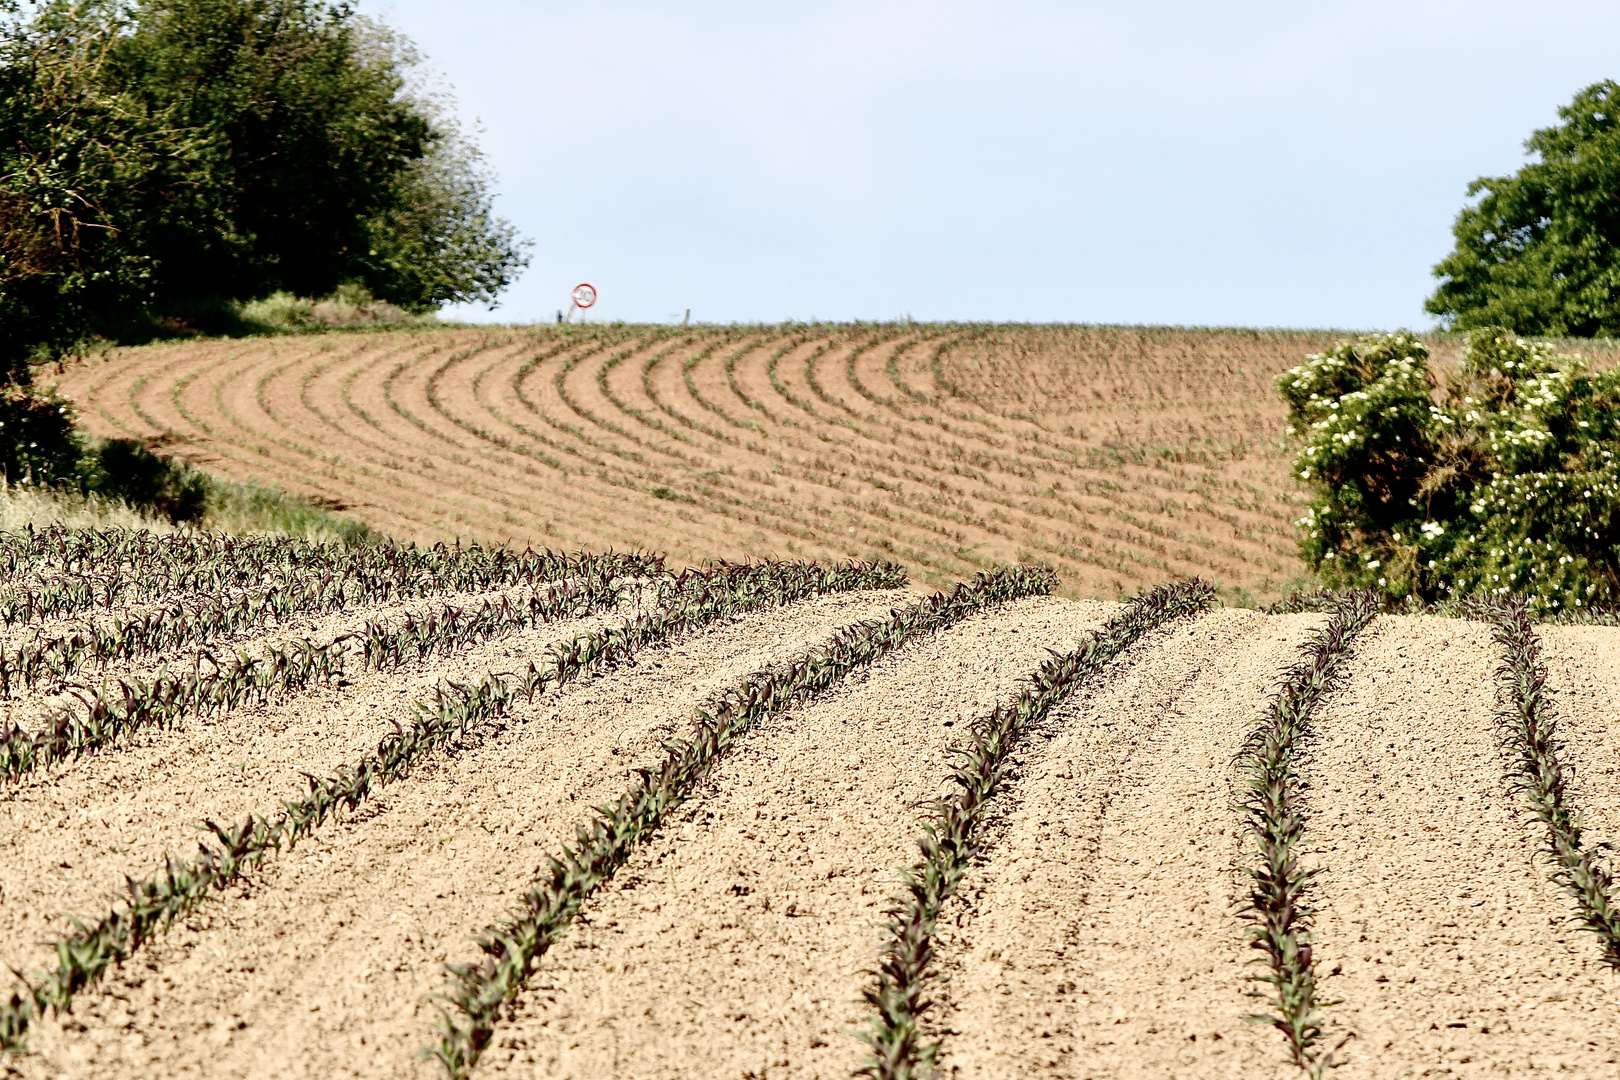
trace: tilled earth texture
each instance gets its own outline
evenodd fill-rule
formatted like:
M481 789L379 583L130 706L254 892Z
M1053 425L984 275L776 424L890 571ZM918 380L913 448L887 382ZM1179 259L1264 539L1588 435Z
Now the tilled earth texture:
M1064 599L1046 570L1003 568L933 594L891 564L728 563L679 572L653 556L559 556L476 548L339 548L289 541L51 530L0 536L4 737L0 795L0 956L15 974L0 1000L2 1067L16 1077L776 1077L1217 1077L1620 1076L1619 944L1591 910L1613 899L1604 845L1620 840L1620 628L1529 625L1518 657L1547 680L1536 714L1591 886L1578 898L1548 860L1549 831L1526 787L1500 623L1350 614L1349 601L1290 616L1219 605L1206 585L1169 582L1120 603ZM1254 761L1279 705L1325 657L1336 662L1272 778L1295 879L1294 920L1269 922ZM1291 1007L1276 990L1285 968L1306 992ZM957 814L974 775L988 777L972 814Z
M1116 598L1171 578L1198 575L1241 597L1272 600L1302 573L1293 528L1303 503L1275 377L1344 335L1325 332L1066 326L791 324L773 327L560 326L320 335L123 348L64 368L54 380L95 435L136 439L236 480L258 480L340 509L396 539L656 550L685 565L716 558L887 558L905 565L916 583L936 588L1000 562L1044 560L1061 573L1060 596ZM1567 344L1602 367L1615 362L1615 346L1590 340ZM1442 368L1459 349L1455 339L1429 342Z
M335 506L399 540L487 542L664 551L678 564L739 557L895 559L921 584L936 588L1002 561L1044 560L1060 571L1062 596L1115 598L1167 579L1195 575L1267 600L1301 573L1292 523L1301 512L1274 376L1335 340L1324 333L1054 327L820 325L765 327L584 326L309 336L117 349L68 369L55 381L96 435L138 439L236 480L255 479Z

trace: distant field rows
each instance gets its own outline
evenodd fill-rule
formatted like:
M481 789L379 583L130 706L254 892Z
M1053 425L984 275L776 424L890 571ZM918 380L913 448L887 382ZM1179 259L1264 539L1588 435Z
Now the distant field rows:
M141 438L234 479L255 478L336 506L401 540L475 539L572 547L657 549L688 563L716 556L889 557L906 565L918 582L937 586L1001 561L1041 559L1059 569L1068 596L1112 596L1167 577L1197 575L1264 597L1300 573L1291 522L1298 513L1272 375L1330 340L1327 334L1109 329L791 325L778 328L554 327L306 337L169 345L123 350L67 370L58 383L98 435Z

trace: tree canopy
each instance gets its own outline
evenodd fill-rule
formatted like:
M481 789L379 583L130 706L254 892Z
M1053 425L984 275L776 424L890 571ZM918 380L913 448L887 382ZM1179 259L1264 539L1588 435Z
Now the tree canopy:
M0 332L0 360L14 371L30 351L60 349L94 335L120 339L161 324L205 321L227 303L282 291L314 297L353 283L400 307L421 312L449 302L492 301L526 263L525 245L509 224L493 215L490 179L473 145L416 81L418 59L408 40L342 4L313 0L60 0L28 5L0 0Z
M1468 186L1468 197L1483 196L1460 212L1453 227L1456 249L1433 269L1441 284L1424 307L1457 330L1499 325L1521 334L1560 336L1614 336L1620 333L1620 114L1620 85L1606 80L1585 88L1559 114L1562 123L1534 132L1524 146L1535 159L1510 177L1481 177Z

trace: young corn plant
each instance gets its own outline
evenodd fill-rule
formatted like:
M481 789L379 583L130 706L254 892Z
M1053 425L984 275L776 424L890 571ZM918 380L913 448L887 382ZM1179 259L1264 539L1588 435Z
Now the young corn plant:
M903 586L905 570L889 563L851 564L828 569L811 564L767 563L754 565L727 564L685 572L660 583L662 607L616 628L584 635L549 650L543 660L517 675L490 673L476 684L445 683L415 706L412 723L383 738L374 752L324 778L309 777L307 794L284 803L280 815L250 814L236 826L204 822L213 835L190 860L167 859L163 870L147 880L129 882L127 901L93 922L77 923L74 932L56 940L57 967L21 981L0 1005L0 1053L23 1051L28 1032L44 1014L70 1011L74 996L99 983L109 968L129 958L144 943L285 848L291 848L338 812L355 810L382 788L407 776L419 761L480 725L507 715L516 700L627 661L643 647L696 629L724 617L827 592Z
M443 996L449 1007L439 1022L438 1041L425 1052L439 1061L450 1078L464 1078L490 1044L502 1009L514 1000L544 954L564 934L586 900L623 865L637 845L650 836L673 810L691 797L722 755L752 726L822 692L858 668L867 666L908 642L943 629L979 611L1016 598L1051 593L1057 577L1046 568L1020 566L983 572L971 583L926 598L883 619L859 623L839 631L827 643L786 664L755 673L697 714L696 731L690 738L670 745L664 763L656 770L642 770L640 781L611 805L596 808L596 816L577 827L575 840L546 863L509 920L484 931L477 939L485 957L481 963L450 966L451 987Z
M1561 760L1564 750L1540 652L1540 640L1531 617L1529 599L1515 595L1503 602L1493 636L1501 649L1501 664L1498 670L1498 722L1505 747L1513 764L1509 780L1526 798L1545 830L1544 853L1550 866L1550 877L1574 900L1577 923L1596 938L1603 965L1620 971L1620 910L1616 910L1613 878L1599 857L1604 845L1588 846L1584 842L1581 819L1568 790L1570 770Z
M1250 1015L1250 1021L1274 1026L1285 1038L1293 1064L1316 1078L1334 1064L1332 1050L1323 1050L1322 1002L1317 999L1311 932L1314 913L1308 898L1316 871L1301 864L1306 818L1296 763L1310 730L1312 711L1337 682L1355 637L1379 614L1379 600L1368 590L1342 596L1326 625L1304 645L1301 660L1285 676L1282 688L1248 738L1237 760L1246 787L1240 807L1245 830L1256 844L1255 865L1247 869L1252 881L1248 902L1242 910L1250 947L1261 952L1265 973L1255 977L1271 989L1252 993L1272 1006L1270 1012Z
M968 745L953 749L951 773L957 788L953 794L932 804L919 843L922 859L902 873L902 892L891 901L884 930L884 950L872 984L862 994L872 1011L860 1036L872 1053L857 1075L880 1080L928 1080L937 1075L943 1041L926 1026L926 1017L933 1005L925 989L934 953L934 932L941 906L956 894L965 871L981 851L979 825L1005 778L1012 749L1081 683L1094 676L1142 636L1176 618L1204 611L1215 601L1216 589L1197 579L1159 586L1131 602L1098 633L1083 639L1076 648L1044 662L1018 698L975 723Z

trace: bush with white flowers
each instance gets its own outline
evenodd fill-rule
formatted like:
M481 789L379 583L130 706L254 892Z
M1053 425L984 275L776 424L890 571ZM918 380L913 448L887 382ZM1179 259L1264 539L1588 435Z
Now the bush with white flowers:
M1441 391L1430 368L1428 348L1407 331L1342 342L1278 377L1278 388L1289 406L1291 431L1304 441L1295 472L1314 492L1302 525L1302 554L1330 588L1374 587L1394 596L1430 600L1487 593L1529 594L1541 610L1578 610L1620 599L1620 368L1592 375L1584 361L1493 327L1470 334L1458 374Z

